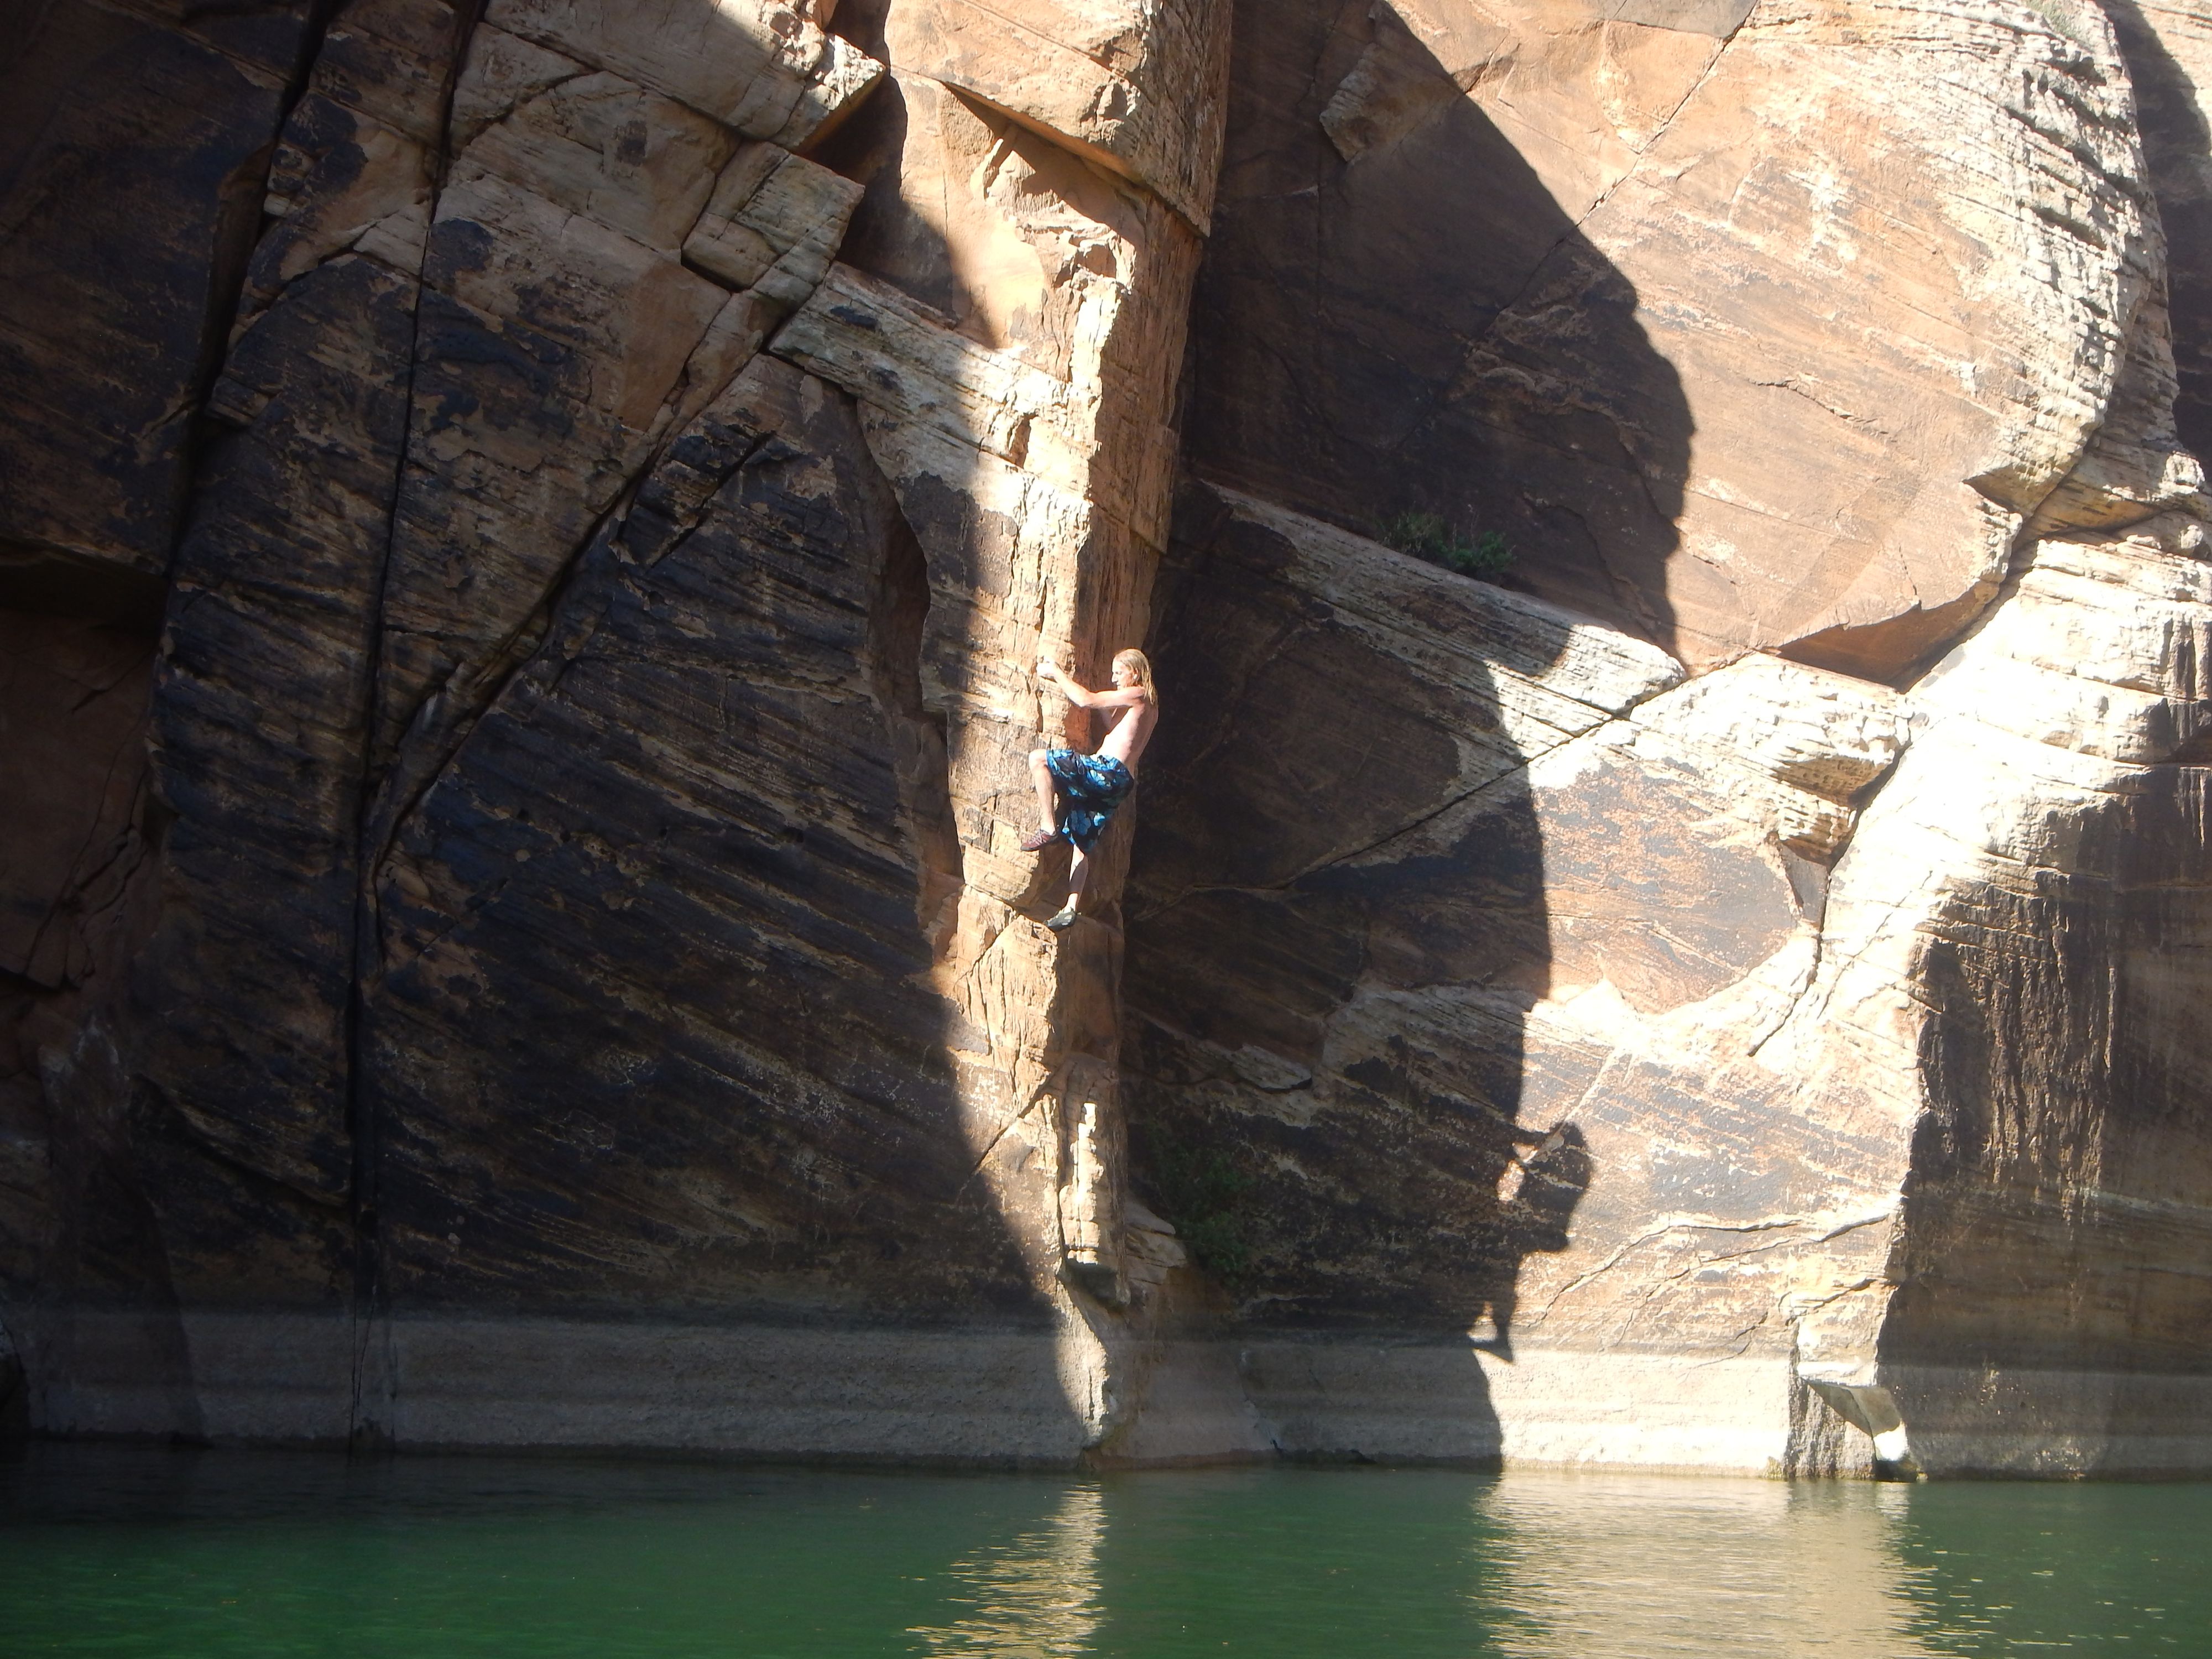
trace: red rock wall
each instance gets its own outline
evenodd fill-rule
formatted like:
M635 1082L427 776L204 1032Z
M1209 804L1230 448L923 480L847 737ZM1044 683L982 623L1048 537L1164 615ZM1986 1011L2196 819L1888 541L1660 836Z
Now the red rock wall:
M2204 1133L2196 1109L2207 623L2194 220L2207 161L2194 10L1910 5L1144 0L735 0L639 10L616 0L379 0L233 16L56 0L0 73L0 1425L272 1441L656 1447L1055 1462L1293 1454L1816 1471L2199 1468ZM1074 928L1047 932L1065 866L1024 854L1030 748L1094 735L1033 673L1043 654L1097 682L1115 648L1150 638L1166 718ZM1407 513L1513 553L1488 583L1376 541Z
M160 490L52 422L14 457L81 517L15 525L9 591L118 621L24 623L8 733L42 791L11 845L11 1193L4 1272L39 1427L292 1439L651 1439L1065 1461L1115 1420L1110 1375L1141 1264L1123 1259L1114 853L1066 941L1042 928L1061 868L1017 853L1031 818L1025 752L1087 726L1033 677L1041 654L1100 681L1111 651L1141 638L1173 461L1170 400L1211 175L1222 21L1206 6L1119 21L1041 6L1021 27L1061 68L1048 77L966 12L842 20L774 3L645 16L617 7L358 0L235 106L191 90L200 217L152 234L191 270L121 272L115 307L168 306L167 378L48 324L56 294L21 283L10 303L49 360L10 367L84 422L165 421ZM563 1368L552 1357L604 1323L702 1331L720 1358L646 1410L707 1413L682 1431L640 1430L607 1401L632 1361ZM129 191L94 179L102 220L15 218L10 257L105 275L80 240L129 219ZM52 201L83 161L71 104L47 112L15 201ZM949 1321L996 1358L967 1383L929 1346ZM866 223L910 224L890 258L879 234L836 261L863 200ZM128 525L70 480L102 466L100 489L137 490ZM1062 103L1081 76L1127 94L1079 119ZM839 1406L823 1376L857 1364L883 1387ZM131 25L170 56L222 56L153 22ZM757 1398L715 1381L745 1355L769 1366ZM29 67L66 46L58 11ZM120 140L91 159L127 177Z

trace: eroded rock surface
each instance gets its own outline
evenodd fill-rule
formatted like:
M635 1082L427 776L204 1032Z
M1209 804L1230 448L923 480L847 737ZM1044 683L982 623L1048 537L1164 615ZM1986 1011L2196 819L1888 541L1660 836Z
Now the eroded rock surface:
M863 17L842 36L807 6L494 5L479 18L430 0L356 0L276 88L267 133L214 109L226 143L261 145L258 231L188 298L210 345L201 450L183 523L95 550L168 581L150 744L162 860L120 951L88 958L70 917L113 907L143 822L146 647L77 665L96 638L31 623L9 688L23 763L53 775L10 868L9 969L38 988L106 976L92 1016L40 1003L9 1100L25 1152L9 1256L42 1426L306 1439L508 1438L527 1371L551 1379L565 1440L629 1438L606 1374L553 1364L593 1320L690 1322L755 1352L765 1395L678 1435L781 1447L1069 1459L1116 1421L1112 1356L1182 1279L1171 1242L1124 1261L1115 936L1091 921L1064 942L1038 927L1050 875L1014 848L1030 818L1025 751L1078 729L1031 672L1048 654L1097 680L1112 648L1142 635L1174 461L1170 400L1212 175L1226 20L1208 6L1037 22L1141 106L1085 118L1001 84L1037 67L954 15L903 17L895 70ZM864 198L875 221L922 220L931 261L837 263ZM76 1318L93 1251L75 1208L126 1215L131 1250L106 1252L112 1305ZM913 1396L829 1403L819 1373L897 1354ZM933 268L988 271L988 325L927 285ZM82 553L41 528L34 576ZM980 1341L1002 1357L981 1382L960 1380Z
M2126 82L2093 15L2070 35L2028 15L1881 6L1661 5L1604 15L1545 0L1490 9L1410 0L1397 5L1257 6L1244 18L1213 256L1199 296L1194 460L1223 478L1363 532L1412 507L1504 535L1521 550L1518 580L1706 665L1759 647L1881 679L1910 670L1989 600L2022 519L2075 464L2112 398L2130 319L2154 284L2154 232Z
M55 0L0 75L0 1426L299 1443L635 1447L1057 1463L1303 1455L1819 1472L2202 1468L2207 1161L2199 993L2212 590L2203 550L2205 19L2188 6L1392 0L375 0L222 15ZM1158 664L1165 719L1075 927L1045 931L1064 866L1024 854L1030 748L1093 735L1033 674L1041 654L1092 681L1139 638ZM1382 545L1415 514L1512 559L1496 583Z
M2174 347L2150 191L2188 143L2170 119L2147 170L2118 52L2100 18L1777 9L1607 21L1410 7L1314 9L1238 54L1223 200L1199 307L1193 459L1217 483L1192 492L1163 595L1158 654L1196 668L1200 719L1173 728L1137 848L1128 975L1139 1190L1191 1207L1236 1297L1246 1387L1284 1444L1326 1454L1497 1456L1808 1471L1883 1463L2030 1471L2191 1467L2204 1455L2174 1407L2204 1384L2167 1335L2204 1313L2181 1262L2197 1249L2193 1032L2150 1011L2191 983L2195 809L2202 476L2176 432ZM1390 687L1437 683L1422 607L1386 600L1419 566L1370 547L1352 598L1303 551L1350 539L1223 484L1365 527L1413 506L1512 536L1511 582L1668 645L1687 667L1568 733L1511 728L1495 783L1460 778L1469 722L1434 728ZM1525 249L1473 201L1438 204L1451 155L1524 203ZM2025 269L1997 250L2034 244L2034 285L1995 327L1958 327ZM1410 268L1437 301L1384 311ZM1488 647L1498 717L1519 695ZM1338 620L1352 608L1391 621L1356 635ZM1974 174L1923 196L1895 182ZM2039 1264L1996 1292L2004 1259Z

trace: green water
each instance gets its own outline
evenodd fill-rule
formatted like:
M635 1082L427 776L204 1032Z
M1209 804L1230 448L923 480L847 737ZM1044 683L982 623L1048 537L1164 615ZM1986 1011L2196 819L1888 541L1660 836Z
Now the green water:
M812 1472L668 1464L320 1458L43 1446L0 1467L0 1654L379 1659L860 1656L1990 1656L2053 1648L2212 1656L2212 1486L1802 1485L1692 1479L1280 1468L1079 1478Z

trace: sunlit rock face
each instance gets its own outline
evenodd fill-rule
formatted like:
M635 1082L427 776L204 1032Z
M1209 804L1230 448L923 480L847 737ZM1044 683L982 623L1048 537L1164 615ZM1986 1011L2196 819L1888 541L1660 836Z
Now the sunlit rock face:
M1235 1304L1245 1383L1283 1445L1320 1455L1451 1455L1761 1468L2150 1469L2201 1466L2203 1367L2179 1334L2203 1323L2203 1200L2195 878L2203 867L2201 471L2175 432L2176 368L2158 206L2191 199L2204 129L2169 99L2145 143L2124 60L2100 15L1864 7L1492 11L1411 3L1242 18L1222 186L1194 315L1190 465L1154 638L1184 700L1151 781L1130 896L1127 1040L1139 1190L1196 1206ZM1488 676L1479 711L1455 708L1433 635L1460 580L1370 543L1409 509L1511 542L1508 590L1449 626ZM1573 621L1620 659L1649 641L1653 665L1601 690L1564 643ZM1576 718L1541 717L1538 685L1568 672ZM2187 52L2196 23L2154 19Z
M2093 8L2065 33L2039 17L1950 7L1660 3L1626 9L1409 0L1380 7L1299 4L1244 18L1213 256L1200 295L1192 459L1205 471L1354 529L1419 507L1510 538L1530 588L1655 640L1697 668L1761 647L1881 679L1909 671L1990 600L2022 520L2073 467L2111 399L2131 319L2157 276L2129 86Z
M1054 1463L1293 1455L1653 1464L1765 1472L2198 1468L2206 1139L2198 1120L2208 569L2197 462L2209 330L2196 266L2209 155L2196 11L1948 4L1476 6L1463 0L712 0L640 9L620 0L392 0L183 21L55 4L4 74L0 545L0 1315L25 1380L6 1416L47 1431L364 1443L645 1446ZM1140 639L1158 663L1165 719L1076 927L1048 933L1064 864L1025 854L1030 748L1095 735L1034 678L1042 655L1092 682ZM1398 550L1409 515L1511 562L1492 582Z

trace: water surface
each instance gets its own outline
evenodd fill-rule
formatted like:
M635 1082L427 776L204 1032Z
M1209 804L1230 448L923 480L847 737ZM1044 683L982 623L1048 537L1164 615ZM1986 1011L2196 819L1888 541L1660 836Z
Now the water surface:
M317 1457L54 1445L0 1463L0 1651L193 1659L298 1655L386 1659L496 1655L540 1659L798 1659L803 1656L1426 1656L1645 1659L1671 1654L1899 1658L2063 1649L2212 1656L2212 1592L2205 1585L2212 1486L1791 1484L1683 1478L1279 1468L1082 1478L827 1472L667 1463Z

